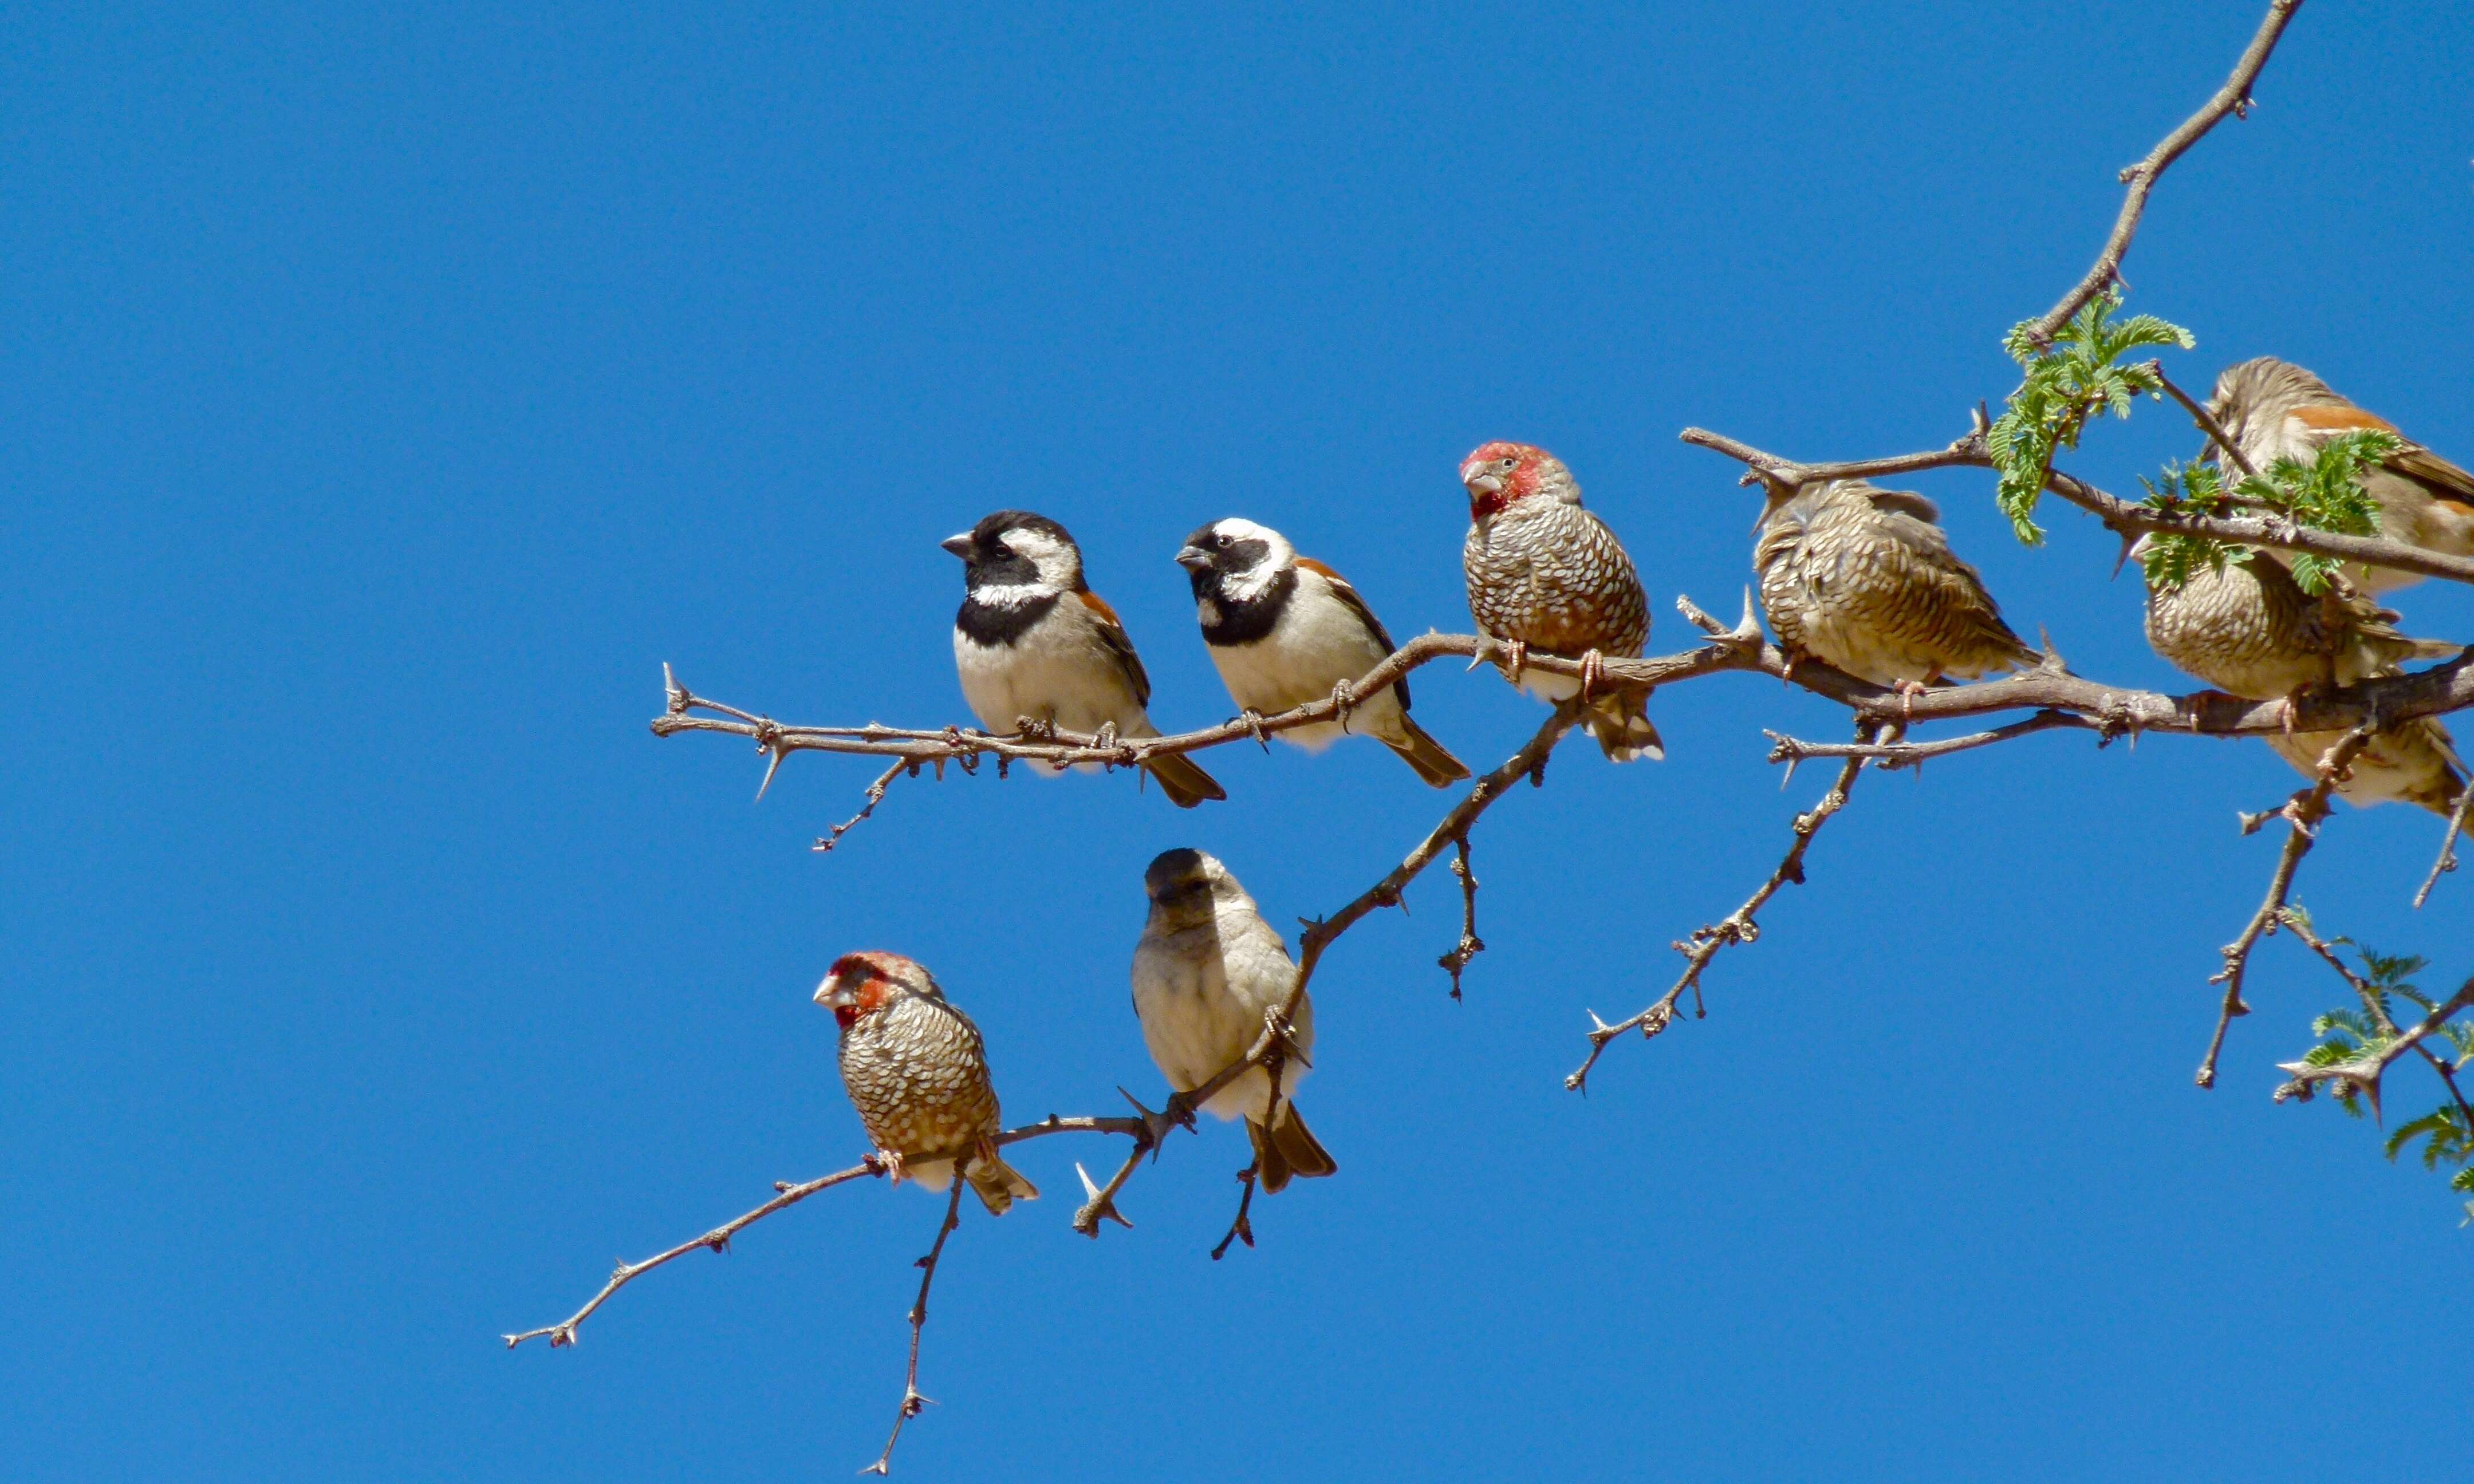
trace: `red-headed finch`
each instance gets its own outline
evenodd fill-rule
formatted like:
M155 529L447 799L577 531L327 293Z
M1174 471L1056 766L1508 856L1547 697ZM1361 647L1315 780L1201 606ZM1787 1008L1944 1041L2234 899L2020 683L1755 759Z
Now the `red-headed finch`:
M1632 562L1611 529L1581 505L1581 491L1564 463L1539 447L1492 441L1465 458L1458 474L1468 494L1471 523L1464 543L1463 562L1470 610L1481 632L1514 646L1513 676L1522 688L1556 703L1593 688L1590 680L1531 671L1521 665L1530 650L1578 661L1592 672L1605 658L1637 658L1651 627L1643 590ZM1619 690L1594 697L1582 723L1613 761L1664 756L1661 741L1645 713L1643 693Z
M898 953L862 951L845 954L834 964L813 998L833 1012L840 1032L838 1065L844 1086L870 1140L894 1167L895 1179L909 1177L934 1192L949 1189L958 1156L971 1155L965 1178L992 1214L1003 1214L1015 1199L1036 1198L1036 1186L1004 1161L993 1139L1002 1129L999 1101L990 1078L981 1034L969 1017L948 1001L925 968Z

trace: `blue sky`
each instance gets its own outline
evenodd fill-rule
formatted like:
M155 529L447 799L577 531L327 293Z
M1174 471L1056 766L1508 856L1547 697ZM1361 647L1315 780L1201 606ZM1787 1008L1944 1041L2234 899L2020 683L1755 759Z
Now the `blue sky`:
M1485 438L1529 438L1563 453L1644 570L1662 651L1685 644L1676 593L1733 614L1755 497L1674 433L1694 422L1815 459L1938 444L2009 385L1998 340L2085 269L2132 160L2222 79L2258 8L2085 4L1206 11L1098 19L1065 8L759 12L14 8L0 116L11 726L1 732L0 1170L5 1170L0 1428L15 1478L836 1478L874 1455L899 1387L909 1292L937 1209L915 1188L839 1189L632 1286L559 1353L495 1338L566 1315L607 1273L859 1152L812 985L843 949L890 946L924 959L985 1029L1011 1114L1114 1111L1116 1085L1157 1091L1125 996L1144 861L1177 844L1222 854L1279 922L1337 907L1395 860L1443 805L1377 747L1215 756L1233 802L1183 815L1124 778L907 783L830 858L806 843L857 806L862 762L796 758L756 806L757 760L735 741L648 736L665 659L700 692L798 721L960 721L946 632L960 582L935 539L1004 505L1065 520L1149 659L1166 726L1225 715L1172 551L1197 523L1243 513L1351 574L1396 633L1464 629L1456 460ZM2445 1303L2473 1241L2438 1179L2380 1161L2372 1129L2268 1096L2337 985L2284 941L2267 946L2219 1090L2194 1090L2217 950L2255 903L2276 846L2232 826L2292 784L2266 749L2164 738L2103 751L2059 734L1865 783L1748 947L1711 970L1709 1018L1609 1052L1586 1099L1563 1090L1588 1018L1635 1011L1673 977L1667 941L1723 914L1769 869L1820 777L1780 790L1759 730L1835 737L1844 718L1814 698L1730 676L1659 697L1670 761L1615 770L1576 747L1479 834L1484 955L1455 1006L1431 962L1457 931L1447 876L1341 942L1316 982L1322 1046L1303 1102L1344 1172L1257 1207L1262 1247L1212 1264L1243 1138L1180 1138L1127 1193L1136 1232L1075 1236L1069 1141L1021 1151L1050 1198L954 1238L898 1470L907 1477L2126 1478L2444 1474L2464 1467L2458 1430L2396 1403L2463 1358ZM2297 359L2461 462L2472 459L2468 30L2441 7L2309 7L2240 123L2169 176L2128 265L2134 303L2194 327L2189 381L2263 351ZM2025 632L2043 624L2083 674L2166 685L2104 533L2065 511L2042 552L2009 542L1977 473L1920 480ZM2326 924L2463 973L2473 879L2409 913L2437 826L2394 807L2339 819L2298 891ZM1473 765L1508 754L1540 715L1489 676L1421 675L1419 717ZM2147 405L2071 466L2120 492L2194 438ZM2400 594L2416 632L2474 633L2464 591Z

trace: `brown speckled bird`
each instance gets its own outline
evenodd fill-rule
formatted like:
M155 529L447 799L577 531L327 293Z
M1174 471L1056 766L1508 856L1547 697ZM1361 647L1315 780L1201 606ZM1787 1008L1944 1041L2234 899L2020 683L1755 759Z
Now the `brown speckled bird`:
M2041 657L2007 627L1975 568L1953 554L1933 504L1918 493L1883 490L1860 480L1837 480L1771 492L1756 527L1755 562L1764 611L1789 659L1806 653L1860 679L1912 692L1946 677L1972 679L2036 664Z
M1522 688L1555 703L1594 690L1594 680L1527 671L1521 662L1530 649L1579 661L1592 674L1604 658L1638 657L1651 626L1643 591L1633 563L1611 529L1582 506L1580 489L1564 464L1540 447L1492 441L1465 458L1458 474L1468 494L1471 518L1462 556L1470 610L1481 632L1514 646L1513 677ZM1593 698L1582 724L1613 762L1663 757L1663 747L1639 692L1616 691Z
M2181 670L2228 694L2253 700L2289 700L2312 686L2348 683L2395 672L2408 659L2452 657L2459 645L2406 637L2392 626L2397 615L2357 595L2319 600L2304 593L2283 566L2255 552L2232 558L2217 572L2200 565L2177 587L2149 581L2146 631L2154 651ZM2372 737L2337 791L2358 806L2394 801L2411 802L2446 817L2464 783L2451 736L2435 718L2403 721ZM2316 765L2341 732L2291 732L2264 739L2305 777L2316 777ZM2131 553L2144 557L2151 541L2144 537Z
M999 1102L988 1072L982 1037L969 1017L948 1001L925 968L896 953L862 951L846 954L835 963L813 998L832 1011L840 1029L839 1068L844 1086L871 1141L893 1163L895 1179L909 1177L934 1192L949 1189L958 1155L972 1155L965 1178L992 1214L1003 1214L1015 1199L1035 1199L1037 1188L1000 1158L993 1137L1002 1129Z
M2305 369L2272 357L2262 357L2228 368L2219 376L2209 408L2246 459L2263 473L2281 456L2310 463L2324 443L2341 434L2372 430L2401 436L2393 425L2353 403ZM2456 556L2474 556L2474 475L2409 440L2403 447L2365 474L2364 487L2380 508L2380 535L2387 539ZM2420 581L2420 575L2356 563L2343 569L2348 581L2368 593L2382 592ZM2278 550L2269 555L2290 564L2291 555Z

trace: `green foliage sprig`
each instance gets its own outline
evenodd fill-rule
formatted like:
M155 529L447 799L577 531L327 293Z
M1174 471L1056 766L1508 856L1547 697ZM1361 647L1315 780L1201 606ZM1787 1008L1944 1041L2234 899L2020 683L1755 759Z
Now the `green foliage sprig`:
M2422 957L2385 955L2339 937L2330 944L2352 945L2361 961L2361 1007L2334 1009L2314 1019L2311 1033L2319 1040L2300 1060L2310 1066L2333 1066L2378 1057L2402 1036L2389 1008L2399 998L2419 1007L2426 1018L2438 1007L2410 980L2428 966ZM2384 1149L2391 1162L2420 1140L2419 1160L2426 1170L2451 1169L2450 1188L2460 1193L2474 1194L2474 1128L2451 1083L2451 1098L2424 1115L2401 1123L2386 1139ZM2430 1048L2433 1040L2443 1041L2448 1056L2433 1051L2436 1065L2452 1077L2474 1061L2474 1025L2451 1021L2420 1044ZM2350 1115L2363 1114L2361 1088L2341 1080L2335 1083L2336 1098ZM2466 1202L2466 1224L2474 1225L2474 1201Z
M2046 347L2032 337L2033 321L2021 323L2005 338L2004 350L2023 367L2024 379L1987 433L1987 449L2000 477L1996 499L2023 544L2041 545L2045 532L2031 518L2058 450L2076 446L2087 420L2106 411L2126 419L2135 396L2162 395L2157 373L2144 364L2118 364L2129 352L2154 347L2191 347L2196 343L2189 331L2150 315L2138 315L2117 322L2110 318L2122 301L2118 289L2093 297Z
M2227 491L2222 464L2212 461L2184 466L2168 465L2157 481L2141 480L2147 492L2143 506L2163 513L2218 516L2251 511L2281 515L2302 527L2347 535L2370 536L2379 534L2379 511L2364 484L2363 473L2404 446L2401 439L2381 431L2362 431L2341 435L2322 445L2310 463L2281 456L2261 475L2247 476ZM2246 560L2253 548L2199 536L2157 532L2151 536L2142 559L2150 587L2171 591L2198 570L2220 571L2228 560ZM2323 593L2342 562L2312 553L2296 552L2291 562L2292 575L2306 594Z

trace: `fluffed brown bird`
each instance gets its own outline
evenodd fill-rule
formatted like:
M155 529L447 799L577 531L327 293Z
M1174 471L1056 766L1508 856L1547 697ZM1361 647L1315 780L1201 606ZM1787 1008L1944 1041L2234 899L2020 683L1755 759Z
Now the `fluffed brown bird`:
M1763 608L1782 646L1791 657L1804 652L1873 683L1912 689L1946 677L1971 679L2037 664L2042 658L2007 626L1975 568L1953 554L1934 505L1921 494L1880 489L1863 480L1837 480L1771 492L1758 522L1754 558Z
M881 1154L893 1157L895 1179L911 1178L933 1192L949 1189L958 1157L969 1154L966 1180L992 1214L1003 1214L1016 1199L1036 1198L1036 1186L1002 1160L994 1140L1003 1125L981 1035L969 1017L950 1003L925 968L899 954L861 950L837 959L813 998L833 1011L840 1032L838 1065L848 1094L869 1137Z
M1512 644L1517 656L1536 651L1580 661L1589 670L1604 658L1638 657L1650 629L1645 595L1633 563L1611 529L1582 506L1579 486L1561 460L1534 445L1495 441L1482 445L1463 460L1458 476L1468 492L1471 519L1462 557L1471 614L1483 633ZM1662 742L1645 713L1645 694L1620 690L1593 697L1582 723L1611 760L1663 759ZM1589 680L1524 670L1515 661L1515 678L1524 690L1558 703L1590 688Z
M2263 473L2281 456L2310 463L2328 440L2345 433L2375 431L2403 437L2394 425L2358 406L2305 369L2272 357L2262 357L2228 368L2218 378L2209 409L2246 459ZM2474 556L2474 474L2407 439L2405 445L2365 474L2364 486L2380 509L2380 534L2386 539L2455 556ZM2365 592L2380 593L2422 580L2417 574L2354 563L2343 568L2347 580ZM2291 563L2290 553L2269 552L2278 562Z
M2460 645L2408 638L2393 627L2397 615L2356 594L2332 593L2325 601L2304 593L2283 566L2253 551L2229 559L2219 570L2197 565L2178 586L2149 581L2146 631L2155 652L2184 672L2228 694L2253 700L2288 699L2314 685L2343 684L2395 673L2407 659L2453 657ZM2403 721L2373 736L2337 791L2359 807L2392 801L2410 802L2446 817L2465 783L2462 765L2446 729L2433 717ZM2301 732L2268 736L2268 745L2306 777L2315 777L2317 763L2342 732ZM2143 538L2131 554L2144 557L2151 542Z

